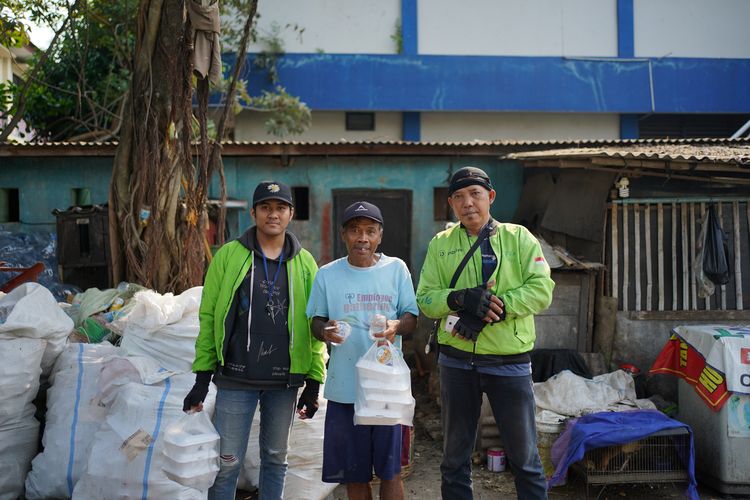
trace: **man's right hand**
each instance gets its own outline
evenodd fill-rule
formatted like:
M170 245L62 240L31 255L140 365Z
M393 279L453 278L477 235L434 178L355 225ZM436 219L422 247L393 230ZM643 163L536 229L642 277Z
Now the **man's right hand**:
M346 338L338 333L340 332L338 322L335 320L328 320L322 330L322 340L325 342L338 344L342 343Z
M212 375L213 372L207 371L196 372L196 382L184 400L183 407L183 411L186 412L192 411L199 412L203 410L203 402L207 396Z
M464 313L459 313L459 319L455 325L452 333L454 336L458 336L466 340L474 342L478 339L478 337L482 330L487 324L484 320L478 318L472 315Z

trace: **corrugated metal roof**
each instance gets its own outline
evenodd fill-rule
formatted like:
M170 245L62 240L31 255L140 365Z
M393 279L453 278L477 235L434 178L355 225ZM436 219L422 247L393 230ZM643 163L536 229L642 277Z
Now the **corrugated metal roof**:
M227 141L223 142L223 153L228 156L257 155L343 155L362 154L377 155L460 154L501 155L510 159L548 158L566 156L603 156L630 155L634 158L644 154L648 158L671 159L685 161L699 161L703 158L725 158L718 155L717 150L742 151L740 158L747 158L750 139L711 138L693 139L667 139L546 140L526 141L503 140L491 141L439 141L423 142L370 140L354 141ZM0 143L0 156L113 156L118 143L114 141L104 142L58 142L21 143Z
M750 165L750 141L744 140L729 140L720 142L690 143L646 143L620 144L615 147L598 147L553 149L544 151L536 151L516 152L505 155L507 159L528 160L547 160L605 158L617 158L625 160L651 160L669 162L698 163L711 163L728 164L744 166Z

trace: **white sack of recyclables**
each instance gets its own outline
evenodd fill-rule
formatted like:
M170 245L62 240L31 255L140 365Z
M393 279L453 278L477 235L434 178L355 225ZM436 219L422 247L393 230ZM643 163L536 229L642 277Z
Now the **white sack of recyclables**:
M94 437L86 469L74 489L73 498L88 499L127 499L132 498L205 499L208 493L183 486L169 479L163 471L165 458L163 454L165 430L184 415L182 409L184 397L194 384L194 374L182 374L172 376L152 385L131 382L124 385L117 391L110 412ZM216 393L213 384L204 404L204 411L213 412Z
M564 370L544 382L533 384L536 407L541 410L547 410L565 416L577 417L586 414L605 411L624 411L636 408L645 409L654 409L655 405L649 399L637 399L632 376L621 370L597 376L592 379L587 379L577 375L568 370Z
M58 357L49 380L51 385L47 392L47 407L45 427L43 437L43 451L34 458L31 471L26 478L26 498L31 500L45 498L69 498L85 466L94 435L106 416L108 409L97 402L98 382L106 362L121 351L107 342L99 344L70 343Z
M151 290L139 292L132 299L137 303L128 315L115 321L113 326L122 333L122 347L128 355L151 357L160 363L164 369L179 372L191 372L195 354L195 343L199 330L199 322L198 313L201 299L202 287L194 287L177 296L170 293L162 295Z
M47 340L47 346L42 362L42 369L45 376L49 374L57 357L67 342L68 336L74 328L73 321L61 308L50 291L39 283L24 283L11 291L0 299L0 318L7 316L4 322L0 323L0 339L16 338L21 337L43 339Z
M320 406L312 419L300 420L295 413L290 435L288 450L288 467L284 492L284 500L305 500L324 499L333 492L337 485L333 483L324 483L321 479L322 475L323 441L327 401L321 396L318 401ZM240 475L238 487L247 490L251 490L258 486L260 469L259 434L260 422L259 411L256 410L253 421L247 450ZM323 386L321 385L320 394L323 394Z
M47 342L41 339L23 338L0 339L0 500L15 500L23 494L24 480L38 447L39 423L34 417L35 408L32 402L38 393L41 364L45 351Z

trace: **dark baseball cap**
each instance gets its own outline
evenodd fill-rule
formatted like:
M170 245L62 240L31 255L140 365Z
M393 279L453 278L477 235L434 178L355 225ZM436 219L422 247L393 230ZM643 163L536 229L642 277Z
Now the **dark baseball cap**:
M456 171L451 177L448 192L449 197L456 191L471 185L479 185L489 190L493 189L488 175L482 170L475 167L467 166Z
M358 217L363 217L371 219L383 225L383 218L380 209L373 204L365 201L360 201L352 204L345 209L342 217L341 226L344 226L351 220Z
M255 188L252 204L254 208L260 202L273 199L287 203L293 207L294 205L292 196L292 192L289 186L283 183L275 181L263 181Z

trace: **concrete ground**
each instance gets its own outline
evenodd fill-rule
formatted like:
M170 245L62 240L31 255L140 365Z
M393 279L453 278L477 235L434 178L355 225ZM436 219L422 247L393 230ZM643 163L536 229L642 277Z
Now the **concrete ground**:
M425 379L415 379L413 392L417 400L417 408L415 418L415 448L414 459L404 480L405 498L410 499L436 500L440 498L440 474L439 469L442 453L442 434L439 418L439 408L435 401L427 396ZM553 488L548 497L555 500L570 499L619 499L657 500L685 498L685 483L619 484L609 485L604 488L600 486L587 486L583 478L570 474L566 485ZM512 474L508 472L496 473L488 471L483 463L473 466L474 500L493 500L517 497ZM699 495L701 500L719 500L739 497L724 496L703 485L699 485ZM346 489L340 485L326 500L347 500ZM373 489L375 499L379 498L376 485Z

